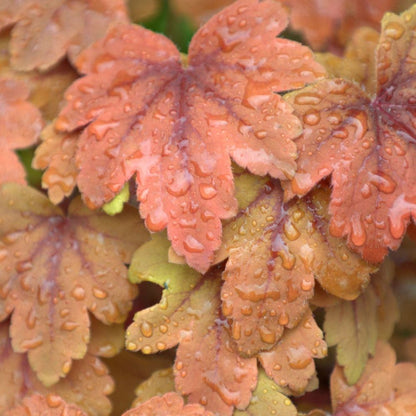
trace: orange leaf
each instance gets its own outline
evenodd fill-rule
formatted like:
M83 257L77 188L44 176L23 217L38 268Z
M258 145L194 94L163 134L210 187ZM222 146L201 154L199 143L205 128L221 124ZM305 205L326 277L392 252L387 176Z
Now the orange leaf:
M87 76L75 82L66 93L67 104L62 111L56 125L63 132L85 127L78 143L77 162L79 168L78 185L88 205L97 208L112 199L132 176L136 175L137 197L140 202L140 212L151 232L168 228L168 235L177 254L185 256L188 264L200 271L206 272L221 241L221 219L231 217L236 211L236 205L230 159L260 175L268 174L280 178L293 177L295 170L296 149L292 141L300 132L300 122L292 113L292 109L275 92L297 88L323 74L321 66L314 61L311 52L300 44L275 37L287 26L287 14L279 3L272 0L239 0L212 19L196 33L189 48L189 65L182 68L180 53L170 40L135 25L115 27L106 38L84 52L77 61L78 69Z
M88 310L98 319L107 324L123 322L137 290L126 280L127 272L125 264L129 262L133 251L148 238L147 232L137 219L132 208L121 215L113 218L101 213L93 213L83 206L79 198L72 200L66 217L61 210L50 203L45 196L30 188L14 184L5 184L0 191L0 250L1 254L0 273L0 321L12 314L11 333L13 347L16 352L28 352L29 362L44 384L49 385L55 383L69 371L72 359L81 359L85 354L89 336L89 323Z
M206 410L200 404L191 404L185 405L181 396L176 393L170 392L161 397L154 397L135 408L126 412L121 416L167 416L165 415L174 416L214 416L214 414Z
M371 26L375 28L379 28L379 23L384 13L396 6L397 0L367 0L363 1L359 0L283 0L283 3L291 7L291 24L294 29L302 32L307 40L314 48L323 49L332 44L337 44L344 45L354 30L361 26Z
M55 416L87 416L87 414L74 405L65 403L63 399L57 395L51 394L45 396L35 395L28 397L24 400L22 405L15 408L5 413L5 416L36 416L40 415Z
M215 268L205 275L201 276L185 265L173 265L167 263L168 241L156 234L152 241L144 245L135 253L130 270L130 279L137 281L151 281L165 287L160 303L149 308L136 313L133 324L127 330L126 345L129 350L140 350L146 354L153 353L178 345L174 369L176 389L188 396L190 402L203 404L207 409L222 415L231 415L234 407L243 409L248 405L257 381L257 364L255 358L243 358L235 353L232 341L228 333L226 322L221 313L220 286L221 288L220 268Z
M398 249L410 218L416 218L416 203L414 178L416 154L416 127L412 124L416 99L414 80L411 75L416 69L416 64L411 57L416 45L416 6L400 16L388 13L383 20L382 31L377 49L377 90L374 96L346 79L328 79L289 95L289 100L294 106L297 114L305 123L304 134L296 141L301 152L298 161L298 170L292 182L292 191L299 196L305 194L324 177L331 175L332 187L332 197L329 210L332 215L330 228L331 234L338 237L348 236L348 244L370 262L381 262L389 249Z
M358 416L365 415L374 416L384 414L395 416L414 415L416 411L416 366L410 363L402 363L395 365L396 359L394 351L387 343L379 342L376 348L375 356L369 360L363 374L358 382L354 386L349 386L344 378L341 367L336 367L331 376L331 393L334 416Z
M3 0L0 9L0 30L14 24L10 46L12 66L16 69L26 71L34 69L47 70L67 54L70 60L74 61L80 52L95 41L103 37L109 27L118 23L124 23L128 21L125 6L123 0L51 0L47 2L40 2L36 0L22 0L17 3L13 0Z
M48 189L48 194L49 198L54 204L58 204L66 197L70 196L76 185L76 178L78 171L75 162L75 156L78 136L78 132L72 133L62 133L56 132L53 124L49 124L42 132L42 143L37 147L32 164L35 169L46 169L42 177L42 187Z
M3 414L7 410L19 404L24 397L36 393L45 395L52 394L61 396L68 402L75 403L91 415L96 416L107 416L111 410L111 404L107 397L113 390L114 386L113 379L109 376L107 368L96 355L108 357L117 353L122 345L122 328L118 326L108 327L93 321L92 336L93 343L89 347L89 351L83 359L75 361L68 375L56 384L50 387L45 387L38 379L35 374L30 368L26 354L18 354L13 351L8 332L8 322L0 323L0 363L2 371L0 379L0 413ZM100 332L105 333L105 340L100 340Z
M286 330L284 336L278 344L270 351L259 353L258 357L267 375L275 381L280 386L287 389L289 394L303 394L308 388L308 384L316 374L314 358L322 358L326 356L327 352L327 348L322 332L315 321L310 310L304 316L302 320L294 329Z
M0 79L0 103L1 107L0 118L0 164L2 167L0 177L0 183L9 182L26 183L25 178L26 175L23 167L13 150L29 147L38 141L43 122L40 112L31 104L27 100L29 96L29 90L23 82L9 79Z
M221 292L223 313L230 321L232 335L238 346L240 352L250 356L262 350L271 349L279 340L285 328L294 328L302 319L308 308L308 301L313 296L314 276L327 291L343 298L352 299L358 296L369 281L369 275L374 269L347 248L344 242L329 235L327 221L328 190L323 186L302 200L284 206L282 190L278 184L268 183L257 195L253 202L238 215L224 230L224 243L218 254L219 259L229 256L223 277L225 281Z

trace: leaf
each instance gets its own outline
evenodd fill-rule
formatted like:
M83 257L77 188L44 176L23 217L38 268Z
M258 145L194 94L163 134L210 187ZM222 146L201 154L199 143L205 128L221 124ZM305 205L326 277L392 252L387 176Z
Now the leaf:
M391 283L394 273L394 267L390 264L384 264L378 274L372 278L371 284L359 298L350 302L342 301L334 306L326 308L326 314L324 328L326 335L326 340L329 346L337 345L337 363L343 367L346 380L351 385L356 383L364 370L369 355L374 355L377 339L389 339L393 332L394 325L399 319L397 302L392 291Z
M17 3L13 0L4 0L0 7L0 30L13 25L10 45L11 63L14 68L21 71L26 71L36 69L45 70L49 69L67 54L70 60L74 61L80 52L95 41L103 37L109 27L115 24L127 22L126 10L123 0L92 0L86 1L74 0L54 0L40 3L35 0L22 0Z
M39 110L27 101L29 96L29 90L23 82L10 79L0 79L0 103L2 109L0 113L0 164L2 167L0 175L0 183L9 182L26 183L24 169L13 150L29 147L38 141L43 122Z
M225 415L231 415L234 407L244 409L249 403L251 392L255 387L257 379L257 366L255 358L242 358L235 353L221 313L220 294L220 270L214 269L203 277L185 265L174 265L166 263L169 243L163 236L154 235L152 241L143 245L135 254L129 271L130 279L135 282L148 281L158 284L165 288L160 303L137 313L127 331L126 344L129 350L141 351L146 354L154 353L178 345L174 369L176 389L187 396L190 402L203 404L209 410Z
M61 397L51 394L46 396L34 395L25 399L22 405L8 411L5 416L35 416L40 415L57 416L61 416L65 414L65 416L88 416L75 405L67 404Z
M89 351L83 359L74 361L72 367L67 376L51 387L45 387L38 379L30 367L26 354L18 354L13 351L8 332L8 322L0 323L0 363L2 371L2 377L0 377L0 413L4 414L6 410L18 405L24 397L37 393L45 395L49 394L58 395L68 402L74 403L93 416L106 416L110 414L111 404L107 396L114 390L114 383L108 372L107 368L97 356L104 356L108 357L117 353L121 347L120 343L122 332L122 327L115 325L110 327L100 324L93 320L92 337L92 342L89 346ZM101 340L101 333L105 333L105 340Z
M308 301L313 296L314 276L328 292L347 299L352 299L358 296L369 281L369 273L375 269L349 250L343 241L329 235L327 221L328 189L323 186L302 200L284 206L282 190L278 184L270 182L263 187L249 206L242 210L235 219L224 230L224 243L217 256L217 261L229 256L223 276L225 282L221 292L223 314L230 320L231 332L240 352L250 356L262 350L271 349L281 338L284 328L294 328L302 319L308 308Z
M283 0L283 3L291 7L291 25L295 30L299 30L305 37L308 42L316 49L325 49L328 45L335 44L344 45L354 30L361 26L371 26L375 28L379 28L379 23L385 12L393 9L398 0L368 0L364 1L356 0L335 0L331 1L323 0Z
M214 416L214 414L206 410L200 404L191 404L185 405L181 396L176 393L172 392L168 393L161 397L156 396L135 408L126 412L121 416L163 416L167 415L172 416Z
M270 351L259 353L259 359L268 376L274 380L283 390L285 393L290 394L300 395L307 391L310 382L316 374L314 358L324 358L327 354L327 348L322 332L316 323L310 310L304 316L301 322L295 328L284 331L284 336L278 344Z
M55 131L53 123L47 126L42 132L42 142L36 149L34 158L32 164L35 169L39 169L46 170L42 177L42 187L48 189L48 197L54 204L58 204L66 197L70 196L75 188L78 171L75 162L75 155L78 137L78 133L70 133L64 134Z
M9 50L10 36L10 32L0 33L0 77L17 80L24 81L30 91L29 99L41 112L44 119L49 121L56 117L59 111L59 105L63 98L64 92L69 85L76 79L78 75L68 62L63 62L55 66L46 73L41 73L37 71L31 71L23 72L14 70L11 66Z
M175 391L175 385L173 369L171 368L167 368L156 371L146 380L137 387L135 391L136 398L133 404L133 408L144 402L150 399L155 396L161 396L166 393Z
M0 275L0 321L12 315L10 332L15 352L27 352L31 366L45 385L54 384L69 371L72 359L80 359L85 355L88 342L90 338L88 310L98 319L107 324L124 322L137 290L127 281L127 270L124 263L128 263L134 250L148 238L145 229L137 220L133 209L127 210L120 217L109 217L104 214L91 212L83 206L79 198L73 200L69 207L67 217L61 210L50 203L45 196L30 188L14 184L5 184L0 190L0 246L1 252Z
M103 206L103 210L109 215L115 215L121 213L123 209L124 205L124 204L128 202L130 196L129 189L129 185L127 182L120 192L113 200Z
M416 65L410 58L415 47L416 7L398 16L388 13L382 21L382 31L377 49L377 96L370 95L354 83L344 79L328 79L288 96L289 101L294 105L297 115L305 121L304 134L296 141L301 152L298 161L298 170L292 182L292 192L302 196L324 177L331 175L332 195L329 211L332 215L330 229L332 236L348 236L348 244L371 262L381 262L389 248L393 250L398 248L411 217L416 219L414 181L414 169L416 128L411 124L414 110L414 90L412 74Z
M368 361L364 372L359 381L354 386L349 386L344 378L342 369L337 366L333 372L330 379L332 404L335 416L357 416L365 414L370 415L388 414L392 416L412 416L416 411L416 366L409 363L402 363L395 365L396 359L394 351L387 343L379 342L376 348L375 356Z
M298 414L294 405L283 393L278 386L272 380L268 378L264 371L259 371L258 383L253 395L252 399L246 410L234 412L233 416L264 416L268 415L291 416L297 416Z
M237 210L229 158L258 175L268 174L280 178L292 177L295 171L296 148L291 140L300 133L300 121L292 115L292 110L276 92L297 88L323 74L321 66L314 61L310 51L297 43L275 37L287 26L287 14L279 3L273 1L239 0L212 19L196 33L189 47L189 62L186 68L181 65L181 55L172 42L160 35L134 25L114 27L105 38L83 53L77 61L77 69L86 76L75 82L66 93L67 103L60 114L56 126L60 131L72 131L83 127L77 150L78 185L88 206L96 208L113 199L127 181L135 174L140 212L149 230L157 232L168 226L168 235L177 254L185 256L188 264L202 272L207 270L221 241L221 219L230 218Z

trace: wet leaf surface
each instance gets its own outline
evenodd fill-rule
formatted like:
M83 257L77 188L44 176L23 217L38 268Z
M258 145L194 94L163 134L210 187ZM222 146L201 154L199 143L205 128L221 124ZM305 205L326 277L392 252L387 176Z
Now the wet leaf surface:
M40 415L57 416L87 416L87 414L80 410L77 406L65 403L63 399L57 395L51 394L46 396L36 395L26 398L23 402L23 404L13 409L6 412L5 416L36 416Z
M235 219L225 227L223 246L217 254L217 261L229 256L223 276L224 282L221 293L223 313L230 321L232 335L241 353L251 356L262 350L271 349L279 340L285 328L294 328L302 319L308 308L308 302L313 296L315 277L328 292L347 299L355 299L369 282L369 273L376 270L349 250L343 241L329 235L327 221L328 191L327 187L321 187L302 200L284 206L282 190L279 185L270 182L261 188L251 204L242 210ZM250 177L240 177L237 183L244 181Z
M45 387L38 379L29 364L27 354L14 353L8 333L9 325L7 321L0 324L0 362L2 373L0 380L0 413L4 414L7 410L19 405L24 398L35 393L46 395L59 395L69 403L74 403L92 416L108 416L111 410L111 404L107 396L113 391L114 383L108 372L107 368L98 357L100 356L107 357L115 355L122 348L123 336L122 328L118 325L108 327L93 321L92 338L88 352L83 359L74 361L71 369L66 377L51 387Z
M416 413L416 368L414 364L408 363L400 363L396 365L396 359L394 351L387 343L378 342L374 358L369 359L363 374L358 382L354 386L349 386L345 379L341 368L337 366L331 376L331 393L334 416L357 416L365 414L371 416L386 414L393 416L410 416Z
M287 26L287 14L280 4L273 1L239 0L213 18L195 34L190 45L187 66L182 66L179 52L172 42L162 36L133 25L115 27L105 38L83 53L77 61L78 70L86 76L75 82L66 94L67 102L55 126L63 132L83 128L77 150L78 185L89 207L98 207L112 199L132 176L136 174L137 194L141 213L150 231L159 231L165 228L176 252L184 256L191 266L205 273L221 240L221 219L229 218L237 211L230 159L257 174L285 178L294 176L296 149L292 141L301 131L300 121L292 115L292 109L276 92L297 88L323 75L322 67L314 61L310 50L296 43L275 37Z
M1 108L0 117L0 163L2 167L0 175L0 183L9 182L26 183L26 174L24 168L13 150L25 148L29 147L37 142L44 122L38 109L28 102L29 90L25 83L17 80L9 79L0 79L0 104Z
M189 404L185 405L181 396L177 393L171 392L172 393L167 393L161 397L154 397L139 406L124 413L123 416L167 416L165 415L174 416L214 416L214 414L206 410L200 404Z
M28 352L30 365L46 386L55 383L69 372L72 359L80 359L85 355L90 336L88 310L98 319L107 324L124 322L137 290L127 281L127 270L125 264L129 262L133 251L149 237L145 229L131 208L118 217L110 217L101 213L93 213L83 206L79 198L72 200L67 217L61 210L50 203L45 196L30 188L15 184L5 184L0 191L0 251L1 255L0 270L0 321L11 315L10 331L13 348L16 352Z
M257 366L256 359L239 357L235 352L221 312L220 290L221 284L220 271L215 268L203 277L185 265L174 265L166 263L169 243L163 236L155 235L152 241L144 245L135 253L130 270L130 280L137 282L148 280L165 288L160 303L137 313L133 324L127 329L126 345L129 350L140 350L146 354L154 353L178 345L174 367L176 388L183 394L187 395L190 403L200 403L210 410L225 415L231 415L234 407L243 409L247 406L257 381Z
M401 15L387 14L383 19L381 36L376 52L376 92L364 90L354 83L344 79L328 79L288 96L289 101L294 105L296 114L305 122L304 133L297 141L300 154L297 171L288 194L304 195L323 178L331 175L332 195L329 210L332 215L330 229L332 235L340 237L347 236L349 245L370 262L380 262L390 249L394 250L398 248L410 219L416 217L415 146L416 130L413 124L415 103L413 74L416 69L412 55L416 47L416 8L414 7Z
M12 66L17 70L26 71L34 69L48 70L67 54L70 60L74 60L82 50L103 36L111 25L128 22L125 6L123 0L90 0L86 1L74 0L50 0L46 2L41 2L34 0L21 0L17 2L13 0L3 0L0 6L0 30L13 25L10 49Z

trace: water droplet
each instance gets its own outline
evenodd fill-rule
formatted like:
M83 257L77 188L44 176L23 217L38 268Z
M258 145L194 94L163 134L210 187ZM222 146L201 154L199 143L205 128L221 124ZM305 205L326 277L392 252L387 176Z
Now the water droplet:
M53 394L48 394L46 397L46 401L48 406L51 408L56 408L60 406L63 402L62 398L60 396Z
M231 334L233 339L237 341L241 338L241 326L239 322L233 322Z
M224 315L226 317L231 315L233 311L233 305L231 301L223 301L222 304L222 311Z
M364 184L361 189L360 192L364 199L365 198L369 198L371 195L371 189L369 185L368 184Z
M208 184L200 184L199 186L199 190L202 198L206 200L209 200L213 198L217 195L217 191L212 185Z
M102 140L109 130L114 128L118 126L120 122L111 122L105 121L97 120L95 121L89 125L88 129L89 133L93 134L96 138L98 140Z
M311 92L309 93L300 93L296 95L295 100L295 104L302 105L316 105L320 103L321 99L318 95Z
M149 338L150 337L153 335L153 328L151 324L145 321L140 324L140 330L143 335L144 336Z
M292 222L288 221L284 224L284 233L288 240L293 241L294 241L299 238L300 234L299 230L298 230Z
M254 133L257 138L261 140L265 139L267 136L267 131L265 130L259 130Z
M241 307L241 313L246 316L251 316L253 312L253 310L251 306L249 305L245 305Z
M301 345L297 347L289 347L287 351L287 355L289 366L293 369L304 369L312 362L312 358L305 347Z
M94 296L98 299L103 299L107 298L108 294L107 292L103 290L96 287L95 286L92 290Z
M276 340L276 334L268 328L266 326L262 325L259 329L260 336L262 341L268 344L275 344Z
M163 342L157 342L156 346L159 351L162 351L166 349L167 345Z
M307 291L311 290L313 286L313 280L309 280L303 279L301 283L301 286L302 290Z
M77 322L67 321L63 323L60 328L65 331L69 331L69 332L74 330L79 327L79 324Z
M23 350L27 350L34 349L38 347L43 344L43 337L40 335L36 336L36 337L29 339L23 341L20 346Z
M390 194L394 192L397 186L395 181L388 175L382 172L380 172L376 174L369 173L370 181L370 183L374 185L380 191L387 194Z
M289 322L289 317L287 313L286 312L282 312L280 315L279 319L278 321L279 325L284 326L288 324Z
M148 216L147 214L146 220L145 220L147 228L151 231L156 232L163 230L166 226L168 221L168 216L165 212L162 207L158 207L158 208L153 210Z
M162 334L163 334L167 333L168 329L168 326L162 324L162 325L159 326L159 329Z
M304 114L303 119L304 123L308 125L313 126L317 125L320 122L321 118L319 112L316 110L310 109L312 110L309 110Z
M191 253L201 253L204 251L204 247L197 239L192 236L188 234L185 239L183 243L185 250Z
M126 348L131 351L137 351L138 347L137 344L136 344L132 342L128 342Z
M152 348L149 346L147 345L143 347L141 351L142 351L142 353L147 355L152 353Z
M85 289L78 285L76 286L75 286L71 293L71 294L75 299L80 301L84 299L85 297Z
M389 37L395 40L396 40L400 39L403 35L405 31L405 28L398 22L391 21L384 28L384 33Z
M351 240L355 246L359 247L361 246L365 243L366 239L366 233L364 229L363 224L361 220L359 215L356 215L350 218L352 228L351 235Z

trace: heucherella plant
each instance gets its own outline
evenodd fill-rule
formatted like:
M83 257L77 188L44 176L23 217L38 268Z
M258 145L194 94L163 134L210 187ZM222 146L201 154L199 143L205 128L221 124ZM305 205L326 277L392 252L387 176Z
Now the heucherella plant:
M0 311L0 414L8 416L40 415L101 416L185 415L190 416L311 416L416 415L416 247L416 5L402 0L280 0L148 0L20 0L0 0Z

